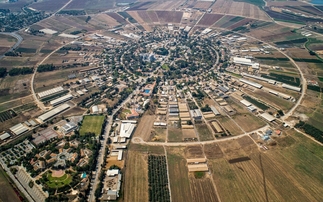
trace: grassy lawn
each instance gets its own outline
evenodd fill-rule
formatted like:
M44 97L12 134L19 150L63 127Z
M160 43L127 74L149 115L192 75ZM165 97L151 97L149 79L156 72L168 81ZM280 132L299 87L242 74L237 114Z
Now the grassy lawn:
M198 132L199 136L199 137L201 141L214 140L214 138L212 134L209 130L206 124L196 124L195 126Z
M51 174L47 173L46 173L48 181L46 184L49 186L47 187L54 188L58 188L62 187L71 183L72 179L71 175L65 174L63 176L59 177L53 177Z
M101 134L102 125L104 121L105 117L103 116L85 116L80 130L80 135L85 135L87 133L95 133L97 136Z

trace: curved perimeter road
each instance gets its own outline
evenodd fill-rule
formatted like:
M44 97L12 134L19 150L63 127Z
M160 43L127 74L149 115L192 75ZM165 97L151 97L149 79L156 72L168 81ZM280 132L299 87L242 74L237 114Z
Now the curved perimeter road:
M9 52L18 47L23 40L23 39L19 34L14 32L10 33L5 32L1 32L0 34L11 36L17 39L17 42L7 51L5 52ZM0 58L1 60L4 56L5 58L5 54L1 55L0 54Z

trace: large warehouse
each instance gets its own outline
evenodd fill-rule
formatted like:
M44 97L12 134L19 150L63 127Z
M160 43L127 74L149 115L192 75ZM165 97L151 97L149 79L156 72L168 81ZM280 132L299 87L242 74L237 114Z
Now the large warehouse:
M51 110L40 116L37 118L43 122L47 121L50 117L51 118L56 115L64 111L69 108L71 107L67 104L64 104L60 106Z
M61 97L54 100L50 101L50 104L53 106L55 106L62 103L72 99L74 97L70 94L68 94L66 95Z
M16 135L18 135L16 136L20 135L25 132L29 130L28 128L21 123L18 124L10 128L10 131Z
M136 126L136 121L122 121L120 129L120 137L130 138Z
M65 90L64 89L63 87L58 87L48 90L38 93L38 97L41 99L47 97L61 92Z
M248 80L242 78L238 80L240 81L247 84L252 86L256 88L260 88L259 89L263 87L262 85Z

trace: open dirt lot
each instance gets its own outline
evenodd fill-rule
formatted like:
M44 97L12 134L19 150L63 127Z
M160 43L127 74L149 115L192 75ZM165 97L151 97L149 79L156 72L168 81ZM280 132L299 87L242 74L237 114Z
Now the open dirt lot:
M0 35L0 54L3 54L11 47L16 43L16 39L10 36L5 35L1 34Z
M179 142L183 141L183 134L181 129L177 128L168 127L168 141L173 142Z
M153 126L153 123L155 119L154 115L144 115L140 120L140 121L135 131L134 136L135 137L141 137L143 140L148 141L151 135L151 131Z
M3 169L1 167L0 170L0 187L1 185L0 194L0 201L20 201L19 197L17 195L7 179L5 175L6 175Z
M210 159L218 159L223 157L223 153L220 147L217 143L211 143L213 144L208 144L204 145L204 152L207 158Z
M196 124L195 127L198 133L200 140L201 141L213 140L214 138L213 134L212 133L209 129L206 124Z
M187 146L184 151L185 156L187 159L194 158L203 158L205 157L203 153L203 149L200 145L198 146Z

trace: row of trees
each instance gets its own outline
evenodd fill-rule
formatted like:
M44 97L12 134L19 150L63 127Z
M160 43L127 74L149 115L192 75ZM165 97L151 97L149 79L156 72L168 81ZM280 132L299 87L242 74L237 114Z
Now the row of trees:
M168 202L170 201L170 197L168 185L167 169L165 156L148 155L148 172L149 192L149 201Z
M306 133L313 137L318 141L322 143L323 143L323 136L322 138L323 131L320 130L311 125L306 123L302 121L299 122L299 123L294 126L297 128L299 128L304 130L305 132Z

